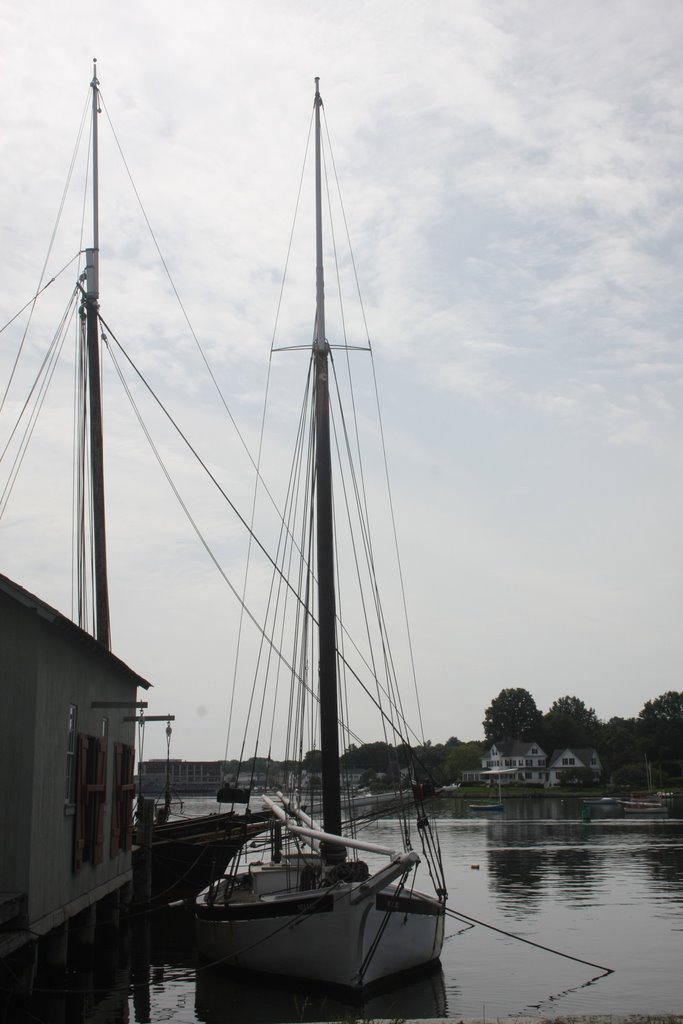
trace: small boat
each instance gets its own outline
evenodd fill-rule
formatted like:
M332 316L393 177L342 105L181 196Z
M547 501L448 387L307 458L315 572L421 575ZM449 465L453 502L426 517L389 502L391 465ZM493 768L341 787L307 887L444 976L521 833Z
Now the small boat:
M595 806L600 807L615 806L619 804L618 798L607 796L597 798L585 798L580 802L585 806Z
M626 815L668 815L668 808L658 800L654 799L632 799L621 801L621 804Z
M290 699L290 708L298 707L315 686L321 758L322 825L303 810L300 801L280 793L263 799L272 818L274 839L270 860L253 861L209 887L196 900L197 943L200 953L211 961L229 967L339 989L354 998L406 976L437 968L443 941L446 894L438 856L430 861L429 876L435 887L434 893L423 893L415 886L418 851L367 842L343 830L339 738L340 726L354 701L338 697L338 683L357 674L348 670L346 632L337 611L340 525L346 512L343 485L332 487L332 424L343 424L329 408L334 369L325 328L322 222L321 96L316 78L314 105L315 137L315 182L316 294L314 332L308 378L313 384L302 419L310 425L312 459L301 459L307 482L292 488L308 498L298 513L308 532L296 545L302 568L296 574L306 599L296 624L308 639L300 642L292 622L292 649L307 652L313 642L314 654L305 653L305 672L314 664L313 685L303 673L290 671L293 691L301 696ZM415 781L410 791L397 789L405 805L415 800L422 855L428 859L439 843L425 806L434 794L433 785ZM402 756L410 756L402 708L386 690L383 697L391 702L393 730L400 721ZM383 692L370 660L363 661L374 692ZM419 765L408 765L411 780L424 777ZM318 596L315 613L310 610L310 592ZM377 629L385 629L382 614L377 616ZM371 601L381 611L376 589ZM335 516L333 495L339 499ZM301 536L298 527L288 535ZM367 559L368 573L375 568Z
M444 797L456 795L460 789L461 783L458 782L445 785L437 788L434 794L439 797Z
M501 812L505 810L502 797L501 774L509 774L509 772L496 772L492 771L490 774L497 774L498 796L498 801L479 801L468 805L468 810L475 813L484 812Z

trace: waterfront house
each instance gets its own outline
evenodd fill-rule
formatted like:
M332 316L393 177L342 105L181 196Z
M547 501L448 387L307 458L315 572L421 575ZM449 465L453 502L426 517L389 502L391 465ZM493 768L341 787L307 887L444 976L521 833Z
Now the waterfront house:
M482 769L491 779L491 772L500 771L502 784L544 784L546 780L547 755L536 741L503 740L493 744L488 753L482 759Z
M500 780L502 785L511 785L528 784L545 785L547 777L547 755L536 741L505 740L493 743L489 750L481 759L481 770L466 770L462 772L462 782L485 781L489 783Z
M556 786L568 778L567 773L577 772L582 769L589 770L593 782L599 782L602 774L602 765L597 751L593 748L565 748L554 751L549 761L548 770L548 786Z
M135 726L133 720L138 689L146 690L151 685L89 635L49 605L0 574L0 718L3 733L0 754L0 960L23 947L35 949L35 940L48 934L65 936L77 916L84 931L95 922L95 908L117 904L122 889L128 891L132 878L131 853Z

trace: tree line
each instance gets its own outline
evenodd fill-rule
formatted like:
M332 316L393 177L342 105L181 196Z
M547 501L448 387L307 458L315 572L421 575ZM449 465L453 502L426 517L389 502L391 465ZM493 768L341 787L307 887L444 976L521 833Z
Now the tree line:
M463 771L477 771L493 743L508 740L535 741L550 758L554 750L596 748L603 766L603 782L622 787L641 787L649 782L648 771L657 789L683 783L683 692L668 691L647 702L635 718L613 717L603 722L580 698L568 695L556 699L546 713L542 713L528 690L519 687L503 689L484 712L483 739L464 741L453 735L444 743L426 742L410 749L381 741L349 746L341 757L341 767L360 773L360 783L376 784L382 780L393 783L406 768L441 785L461 781ZM273 775L294 770L294 765L280 764L261 757L239 766L239 775L254 769ZM302 768L310 774L320 771L320 751L312 750L305 755ZM237 770L237 762L230 762L230 769Z
M568 695L556 699L547 711L542 714L529 690L519 687L503 689L487 708L482 724L484 740L462 741L455 736L443 743L432 744L428 741L414 750L417 761L439 784L460 781L463 771L480 769L482 760L494 742L509 740L536 741L550 759L554 750L596 748L603 766L603 782L625 787L646 785L648 769L657 787L683 781L683 692L668 691L645 703L638 716L631 718L613 717L603 722L579 697ZM343 758L349 767L362 768L378 773L386 771L387 744L373 743L349 748Z

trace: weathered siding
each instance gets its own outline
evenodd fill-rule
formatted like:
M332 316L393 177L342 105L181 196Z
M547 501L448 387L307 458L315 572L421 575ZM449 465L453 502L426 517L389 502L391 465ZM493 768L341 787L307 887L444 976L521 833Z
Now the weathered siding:
M28 886L29 864L25 853L30 841L32 798L34 787L34 758L33 754L36 714L36 697L35 688L30 681L35 676L37 656L36 644L27 643L25 617L19 607L0 592L0 637L1 649L0 674L0 728L2 736L2 749L0 777L0 892L27 891Z
M138 687L149 685L93 639L44 604L0 576L0 721L4 736L0 756L0 891L24 893L29 913L23 925L42 933L126 883L132 877L131 853L120 849L112 857L110 845L115 784L114 743L134 747L134 722L124 722L124 716L133 716ZM87 859L74 871L74 847L75 805L65 801L69 705L77 706L76 733L98 739L103 736L102 722L106 718L105 798L102 836L101 863L94 864ZM92 708L93 702L127 702L127 708Z
M96 888L112 881L122 885L119 874L131 872L131 853L119 852L114 859L110 859L109 842L111 827L113 782L113 742L119 741L134 745L134 724L122 722L125 715L132 716L135 709L92 709L92 701L135 700L135 688L124 686L107 661L73 643L68 635L46 629L46 624L42 622L39 631L37 677L37 745L45 754L36 773L38 786L34 792L33 835L41 837L40 846L55 851L47 860L40 848L32 847L29 892L29 911L32 919L37 919L54 909L55 898L58 906L72 901ZM72 870L74 819L73 807L68 807L64 802L68 724L68 709L71 702L77 706L77 732L96 737L101 737L103 717L108 720L106 763L106 794L104 828L105 843L102 863L96 866L85 862L75 874ZM50 772L49 765L58 766Z

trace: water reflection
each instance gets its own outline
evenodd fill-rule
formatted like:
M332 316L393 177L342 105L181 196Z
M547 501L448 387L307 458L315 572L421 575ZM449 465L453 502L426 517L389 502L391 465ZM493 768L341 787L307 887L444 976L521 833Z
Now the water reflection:
M528 849L498 848L488 851L488 867L491 890L498 895L502 912L521 909L531 914L541 903L544 874L543 865L544 857L541 852Z
M359 1004L346 1003L332 997L305 993L301 987L290 989L259 980L257 999L253 982L223 970L201 968L197 971L195 1011L196 1020L210 1024L225 1024L229 1021L248 1021L252 1024L284 1024L293 1020L303 1022L360 1019L387 1019L392 1020L426 1016L436 1018L448 1016L444 977L441 970L429 977L372 997Z
M449 918L442 958L443 970L429 978L369 999L361 1008L332 998L246 980L197 962L193 913L182 907L167 908L136 919L119 931L117 942L99 951L95 962L83 965L68 980L70 991L45 983L25 1017L10 1016L6 1019L93 1024L143 1024L147 1022L275 1024L291 1021L465 1017L506 1016L534 1008L545 1016L669 1012L680 1007L680 938L683 926L683 800L675 804L668 820L625 820L619 808L598 808L589 823L581 823L580 802L550 798L512 801L496 819L474 819L450 800L442 802L439 827L452 909L501 929L503 935L476 926L467 930ZM391 819L378 824L368 838L388 844L401 826ZM596 984L591 963L614 966L616 973ZM540 945L536 948L519 944L514 935L525 936ZM561 959L548 950L557 950L584 960Z

